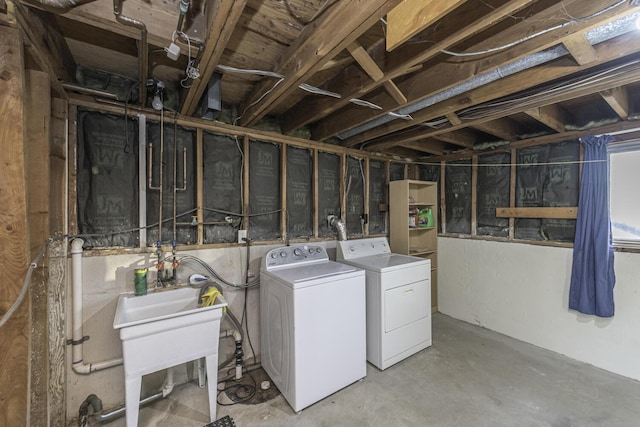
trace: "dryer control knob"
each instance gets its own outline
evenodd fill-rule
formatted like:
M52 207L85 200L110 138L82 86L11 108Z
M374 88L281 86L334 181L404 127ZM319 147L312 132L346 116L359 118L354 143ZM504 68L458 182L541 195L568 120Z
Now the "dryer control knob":
M276 254L278 253L272 252L271 254L271 258L274 259L276 259L278 255Z
M321 248L317 247L319 248L316 248L316 253L318 253L318 254L322 252Z
M293 254L296 256L300 256L301 254L301 250L297 248L295 250L294 248Z
M281 253L280 251L280 256L283 258L287 257L287 253L283 251Z

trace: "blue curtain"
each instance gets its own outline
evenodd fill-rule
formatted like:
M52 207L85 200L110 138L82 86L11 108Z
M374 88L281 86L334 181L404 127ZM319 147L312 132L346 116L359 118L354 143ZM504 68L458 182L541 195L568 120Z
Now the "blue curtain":
M587 314L611 318L614 314L613 290L615 282L613 249L611 243L611 228L609 212L609 168L607 154L607 144L614 140L610 135L604 135L599 137L591 136L580 139L584 149L584 163L579 197L578 212L574 245L572 271L569 298L569 308Z

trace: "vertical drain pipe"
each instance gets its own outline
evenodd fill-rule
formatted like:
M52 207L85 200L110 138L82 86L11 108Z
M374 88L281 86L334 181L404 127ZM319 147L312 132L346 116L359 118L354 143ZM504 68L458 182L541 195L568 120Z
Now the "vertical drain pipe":
M139 114L139 161L138 165L139 183L138 181L139 189L139 246L142 248L146 247L147 241L147 231L146 212L147 208L146 201L146 183L145 179L146 175L146 123L146 116L143 114Z
M148 58L147 33L147 29L145 24L138 20L121 14L121 0L113 0L113 12L117 21L121 24L139 29L141 32L141 36L138 48L139 64L139 80L140 78L139 91L140 101L143 108L146 104L146 91L147 69Z
M83 320L82 297L83 293L82 288L82 257L84 240L77 238L71 242L72 265L72 319L73 331L72 340L67 343L72 345L72 369L78 374L87 374L119 365L123 363L123 358L118 358L95 363L85 364L83 360L83 342L89 338L83 336Z

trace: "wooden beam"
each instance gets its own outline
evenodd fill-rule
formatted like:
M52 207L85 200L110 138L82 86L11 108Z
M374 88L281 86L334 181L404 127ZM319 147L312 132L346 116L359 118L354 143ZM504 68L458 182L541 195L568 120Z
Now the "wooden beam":
M385 61L385 79L391 79L408 73L412 67L421 64L440 53L442 49L446 49L451 47L473 34L478 33L494 24L498 21L535 2L537 0L512 0L501 6L493 9L487 14L475 20L472 24L461 28L458 21L452 19L449 25L450 31L432 46L426 48L422 45L404 45L395 51L391 55L387 55L383 41L368 51L370 55L374 52L374 60ZM380 85L382 81L372 82L362 78L360 68L354 65L346 68L327 83L327 88L343 96L340 100L319 98L311 101L304 100L300 108L294 107L285 113L282 120L284 133L288 133L329 115L347 105L350 99L362 97ZM393 104L388 108L397 108L397 104Z
M383 83L383 86L387 92L399 105L403 105L407 103L407 98L394 82L390 80L388 80Z
M169 1L125 0L122 14L145 23L148 32L147 40L150 45L161 47L169 46L172 41L172 32L176 29L178 10L177 2ZM64 13L64 17L77 21L131 38L139 41L141 37L139 29L118 23L114 17L112 1L101 0L91 2L72 8ZM198 40L198 38L190 29L185 32Z
M265 142L280 143L302 148L319 149L324 152L339 154L345 153L360 157L371 156L377 159L392 159L392 156L381 153L371 153L360 150L349 149L335 144L328 144L290 136L268 131L241 127L197 118L178 116L176 120L179 126L201 129L215 133L233 136L241 136ZM124 115L124 106L119 106L97 102L81 96L69 99L69 123L75 123L77 106L120 115ZM149 121L159 121L161 116L148 109L143 109L133 106L129 106L127 113L129 117L135 118L140 113L144 113ZM74 165L69 170L70 175L74 174L77 169L74 163L75 155L73 148L76 140L76 131L77 127L74 125L69 127L69 140L70 144L69 163ZM174 119L165 117L165 122L173 123ZM75 222L75 218L69 221L72 226ZM71 193L74 186L70 186Z
M191 86L185 98L180 111L182 115L191 116L197 108L203 94L206 89L220 59L246 4L246 0L227 1L221 0L215 0L212 5L209 12L211 17L207 38L200 63L201 73L200 78L192 81Z
M196 213L198 225L197 228L197 239L198 245L202 245L204 242L204 212L202 208L204 205L204 180L203 167L204 163L203 158L203 133L202 129L197 129L196 133L196 198L197 208Z
M26 131L25 150L26 186L29 232L30 260L35 258L49 237L49 187L50 179L49 170L50 124L51 106L49 75L42 71L27 70L25 74L25 85ZM48 309L47 288L48 278L45 268L36 268L32 274L30 288L31 302L30 385L30 427L48 427Z
M577 140L588 135L617 133L616 140L624 141L638 139L640 135L637 131L639 127L638 121L625 121L578 131L573 131L536 137L513 142L504 147L484 153L478 153L479 155L484 154L489 154L497 152L556 143L572 140ZM434 157L433 161L448 161L468 158L474 153L468 149L460 152ZM630 139L626 139L628 134Z
M629 116L629 99L627 91L624 87L618 87L610 89L603 91L601 91L600 94L607 103L622 120L627 120Z
M564 39L562 42L566 48L574 58L579 65L586 65L597 61L598 57L597 53L593 47L585 37L584 33L576 33L571 36Z
M445 115L452 125L460 125L462 124L462 120L457 116L455 112L450 112Z
M369 75L376 82L384 77L384 73L367 53L363 46L356 41L352 42L347 48L347 49L351 55L362 68L368 76Z
M477 194L478 172L478 156L473 154L472 159L472 179L471 188L472 192L471 209L471 235L477 235Z
M317 20L307 25L299 38L282 56L273 71L285 76L283 82L274 88L271 80L262 82L251 95L242 111L240 125L245 126L251 126L270 112L272 108L279 104L305 80L352 43L397 4L399 0L386 1L380 0L360 0L345 2L336 2Z
M66 278L65 273L67 266L66 248L67 240L58 240L51 243L49 247L48 266L49 275L48 288L49 322L48 320L49 366L48 394L49 398L49 417L51 426L66 426L66 362L65 358L66 344L66 329L65 314L67 310L66 287ZM68 107L67 102L61 99L53 99L51 116L50 167L49 222L51 235L63 236L67 219L66 193L67 175L66 165L67 141L67 129Z
M76 63L55 19L49 14L40 10L27 7L19 3L15 3L17 20L24 35L25 44L32 54L38 66L49 74L52 87L59 96L66 98L66 93L62 87L61 82L75 82Z
M518 207L520 208L512 207L504 207L500 208L496 208L496 217L501 218L533 218L556 219L576 219L577 217L578 207Z
M477 141L477 138L471 131L464 129L461 130L438 134L433 138L441 141L458 146L468 148L472 148Z
M0 26L0 97L0 139L3 143L0 152L0 180L3 189L0 193L0 259L2 259L2 286L0 286L0 316L4 316L17 299L29 265L29 242L27 224L27 208L25 178L25 154L24 150L25 134L24 121L25 121L22 43L20 31L16 28ZM30 360L29 353L29 294L0 331L0 395L0 426L27 426L29 378L28 373Z
M520 132L518 124L514 121L508 118L502 118L473 125L472 127L488 134L499 138L506 141L513 141L517 139L517 136Z
M531 109L525 110L524 113L557 132L565 132L565 124L567 121L567 113L559 106L555 104L542 106Z
M369 77L374 81L378 81L384 78L384 73L361 45L356 41L351 44L348 48L351 55L362 68ZM384 79L383 86L392 98L400 105L406 104L407 100L402 92L393 81Z
M469 107L500 98L502 96L513 93L581 72L588 70L596 65L576 66L571 59L564 58L555 61L552 67L535 67L478 88L455 97L424 110L412 113L413 121L398 120L362 133L342 143L345 147L379 138L384 135L414 126L416 122L420 122L432 120L442 116L451 111L458 111L464 106ZM572 92L558 95L550 99L530 104L525 108L511 108L508 113L512 114L536 107L575 98L613 87L632 83L637 79L640 69L636 63L626 66L626 72L607 82L597 82L587 87L579 88ZM601 61L605 63L640 51L640 46L633 42L633 34L629 33L601 43L596 46ZM465 121L462 125L440 130L431 131L424 134L427 136L445 132L500 118L506 115L505 110L498 113L488 115L481 119ZM387 145L380 139L379 142L369 145L367 149L379 149Z
M434 66L425 68L399 83L399 87L407 97L410 103L418 102L484 73L490 72L503 65L520 59L562 42L568 31L581 31L594 28L602 24L631 13L636 9L625 4L601 16L601 22L577 22L569 28L559 29L522 43L510 49L490 55L487 59L462 62L453 61L441 62ZM558 14L564 14L565 5L568 12L576 16L597 11L611 4L607 0L600 0L587 3L577 0L569 1L565 1L506 30L466 50L473 51L502 44L507 40L517 39L525 35L538 31L540 22L551 22L558 19ZM380 117L398 108L396 104L384 92L366 99L371 102L382 107L382 110L359 110L350 109L346 115L344 110L320 120L312 127L312 138L321 141ZM439 112L441 116L450 112L457 112L472 105L468 102L461 102L457 108ZM495 98L507 92L494 89ZM359 139L370 140L369 136L359 135L354 141ZM310 112L312 108L300 107L301 111ZM574 60L567 64L575 65ZM600 60L604 63L601 53ZM552 75L559 70L553 70Z
M387 45L387 50L391 51L418 33L434 23L457 7L465 2L464 0L405 0L389 12L387 16L387 31L386 35Z
M517 153L516 149L511 149L510 152L511 165L510 166L510 174L509 197L509 204L510 208L515 208L516 204L517 184L517 167L516 165ZM515 218L510 216L509 221L509 239L513 240L515 237Z
M409 148L413 150L425 153L436 155L443 155L446 145L438 141L431 140L429 141L419 141L400 144L401 147Z

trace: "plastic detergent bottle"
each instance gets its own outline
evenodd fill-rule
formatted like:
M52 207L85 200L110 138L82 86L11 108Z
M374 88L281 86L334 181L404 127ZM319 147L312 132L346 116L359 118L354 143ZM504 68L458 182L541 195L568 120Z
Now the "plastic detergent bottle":
M429 227L434 227L435 225L434 217L433 215L432 208L428 207L430 208L427 208L426 219L427 217L427 222L426 226Z

